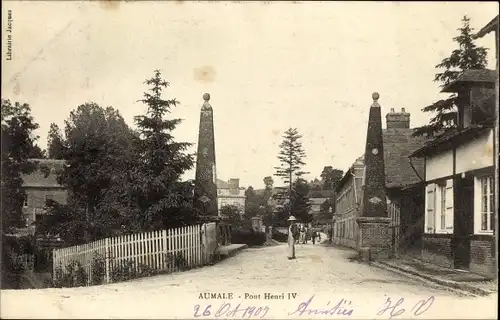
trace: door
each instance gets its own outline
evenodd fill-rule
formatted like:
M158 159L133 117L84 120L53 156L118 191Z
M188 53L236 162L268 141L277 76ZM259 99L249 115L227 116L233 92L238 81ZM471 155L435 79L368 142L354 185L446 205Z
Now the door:
M472 234L473 224L474 198L474 182L473 177L458 177L454 179L454 205L453 234L452 245L454 265L454 269L468 270L470 262L470 235Z

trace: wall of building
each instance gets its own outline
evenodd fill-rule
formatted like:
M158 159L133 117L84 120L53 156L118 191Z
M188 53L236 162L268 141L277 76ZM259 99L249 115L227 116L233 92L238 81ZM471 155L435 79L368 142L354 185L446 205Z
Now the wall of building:
M456 174L486 167L493 166L493 131L492 129L487 132L477 137L473 140L456 148Z
M452 239L452 235L442 234L422 234L422 260L426 262L432 263L442 267L453 268L453 259L451 243Z
M345 181L341 188L336 191L335 198L335 211L333 227L333 243L338 245L356 248L359 231L359 228L356 219L359 215L359 206L358 191L361 189L354 185L355 178L351 175Z
M246 203L245 190L243 189L238 189L234 190L230 189L218 189L218 207L219 211L223 206L228 205L234 205L239 207L243 214L245 210L245 201Z
M450 149L449 151L444 152L434 156L428 156L426 159L425 178L427 181L453 175L453 153Z
M24 188L27 198L23 207L24 218L28 220L28 225L36 220L36 215L45 213L45 210L44 210L47 197L53 200L62 204L66 204L67 200L67 191L62 188Z
M471 241L471 254L470 271L479 274L489 277L493 278L497 275L497 271L495 265L495 258L496 260L495 251L495 238L492 234L491 236L484 236L473 238Z
M454 234L453 220L458 219L463 222L462 218L457 218L459 214L464 217L470 217L470 227L466 227L470 232L470 258L469 271L488 276L496 273L495 264L494 234L490 227L481 231L481 215L483 210L482 197L482 191L479 179L493 175L493 132L489 131L477 137L473 140L464 143L455 149L455 164L453 162L453 151L447 151L435 156L426 158L426 180L432 180L447 177L449 181L451 176L455 174L454 179L461 182L465 179L474 179L474 187L471 195L469 187L455 183L449 194L445 195L447 200L450 195L454 200L455 205L450 205L451 217L446 217L448 234L441 234L431 233L427 229L422 237L422 251L421 258L425 261L433 263L440 266L453 268L453 249L452 245ZM436 200L434 209L437 217L442 196L439 192L435 191L434 196ZM468 192L470 199L465 202L463 192ZM426 195L424 212L427 212L428 200ZM488 211L492 213L488 197ZM427 226L428 218L427 214L425 220ZM491 197L490 190L486 193ZM450 228L448 228L448 221L450 221ZM455 165L455 172L452 171ZM460 203L460 208L456 206Z

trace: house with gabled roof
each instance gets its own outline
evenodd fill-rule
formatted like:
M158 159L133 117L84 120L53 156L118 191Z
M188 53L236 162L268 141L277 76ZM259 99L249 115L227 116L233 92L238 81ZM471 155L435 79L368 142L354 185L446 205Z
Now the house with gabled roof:
M385 173L388 208L388 214L392 219L391 225L394 255L403 250L410 252L419 243L423 218L421 212L423 208L423 194L421 185L423 173L423 160L414 158L410 163L408 156L415 150L425 145L426 137L413 137L413 130L410 126L410 114L402 107L401 112L397 112L392 108L386 116L386 128L382 131L383 141ZM356 248L359 240L359 228L355 219L361 215L363 195L364 175L364 157L362 154L345 173L335 190L335 206L333 218L333 225L332 242L339 245Z
M498 72L491 70L466 70L457 79L445 87L441 91L457 93L458 126L448 132L437 137L412 153L409 158L424 160L425 200L425 223L421 249L421 258L425 261L446 267L468 271L491 277L496 276L496 242L495 238L497 215L494 198L495 152L494 133L497 114L495 110L496 96L495 86L498 82Z
M43 219L46 215L45 205L47 200L53 200L66 205L68 193L64 186L57 181L57 176L59 171L63 170L64 166L64 160L48 159L30 159L30 161L37 163L37 169L31 173L23 175L23 189L26 195L23 206L23 217L26 222L26 226L34 227L34 223L38 220Z

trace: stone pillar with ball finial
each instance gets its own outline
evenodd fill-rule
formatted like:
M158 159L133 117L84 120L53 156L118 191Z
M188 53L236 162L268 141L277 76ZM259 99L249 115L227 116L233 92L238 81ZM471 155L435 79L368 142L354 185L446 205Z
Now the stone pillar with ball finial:
M199 209L206 218L213 217L218 217L217 186L216 171L215 148L214 123L213 116L213 109L209 102L210 98L210 94L206 93L202 96L204 101L201 110L200 117L199 134L197 150L195 182L194 203L195 207Z
M363 196L361 214L357 219L359 230L358 249L364 260L381 259L390 257L392 252L391 243L391 233L389 227L390 220L387 209L387 203L385 177L384 151L382 129L381 108L378 102L379 97L379 93L372 93L373 102L370 108L364 159L364 175Z

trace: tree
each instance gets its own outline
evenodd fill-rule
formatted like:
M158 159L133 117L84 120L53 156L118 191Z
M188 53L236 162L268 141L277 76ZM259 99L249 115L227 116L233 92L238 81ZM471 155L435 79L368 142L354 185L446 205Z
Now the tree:
M308 196L310 189L308 184L306 180L299 178L293 185L292 194L290 204L292 213L299 221L304 222L311 222L313 217L310 213L311 205L309 201Z
M472 69L484 69L487 64L487 48L476 46L473 39L473 28L470 27L470 19L465 15L462 20L462 27L458 29L460 34L452 40L459 44L457 49L453 50L450 56L442 60L436 67L443 70L435 75L434 81L440 83L440 87L443 88L458 78L461 72ZM414 136L421 136L426 135L430 137L449 131L457 126L457 94L452 94L446 99L439 100L421 110L425 112L432 112L435 114L431 119L429 124L416 128L414 132Z
M185 152L191 143L175 141L172 132L182 121L181 119L164 119L171 109L180 104L175 98L167 100L162 98L163 92L170 84L162 78L159 70L155 70L153 77L145 81L150 88L139 101L146 105L147 109L146 114L135 117L135 122L138 128L139 137L137 141L137 166L134 171L134 196L141 213L141 225L143 229L150 229L172 227L192 222L197 213L193 207L192 199L186 197L186 193L191 187L190 183L179 180L184 172L191 169L194 164L194 156Z
M276 171L275 175L281 177L288 186L288 196L281 194L276 197L282 198L288 198L290 203L287 207L289 214L298 215L297 219L305 218L305 213L303 212L310 211L306 208L310 207L307 196L309 189L307 182L301 177L308 172L302 171L302 168L305 164L304 159L306 155L300 140L303 137L298 133L297 129L290 128L285 132L282 143L280 145L280 150L278 157L280 163L280 167L275 167Z
M50 128L48 134L48 141L47 148L48 158L53 159L64 159L64 139L61 131L59 127L55 123L51 123Z
M123 225L129 225L137 211L130 207L130 194L128 190L130 183L129 174L135 166L135 157L132 143L134 135L118 111L111 107L103 108L94 103L86 103L71 112L69 117L65 122L65 146L64 150L65 166L58 176L59 182L68 189L69 197L67 205L59 204L53 201L47 203L47 208L53 215L45 222L49 225L40 226L40 230L68 235L67 240L77 243L88 242L94 239L109 236L116 230L120 230Z
M322 180L323 188L327 190L331 190L335 188L342 178L344 173L343 174L343 170L335 169L331 166L325 166L320 176Z
M289 193L291 194L294 180L300 178L307 173L301 170L305 164L304 159L306 155L300 140L302 137L296 129L290 128L285 132L282 143L280 145L280 151L278 155L278 158L280 162L280 166L275 168L276 172L274 175L283 178L284 183L288 185Z
M253 187L249 186L245 191L245 217L249 219L256 216L260 213L259 210L262 200L256 193Z
M38 137L34 135L34 131L38 129L38 125L34 120L31 114L31 109L29 105L2 99L1 102L1 149L2 147L1 160L2 173L1 180L2 191L1 202L2 228L4 232L8 232L11 228L24 226L22 216L22 209L24 200L26 196L22 188L23 182L22 175L32 173L36 168L36 163L30 162L28 157L32 154L35 147L35 142Z
M220 212L221 217L222 217L226 220L234 222L237 222L242 220L241 213L241 211L239 207L234 205L225 205L221 207Z
M263 195L262 196L262 205L268 204L267 203L268 201L272 195L273 191L274 180L273 180L271 176L267 176L263 178L264 186L265 186Z

